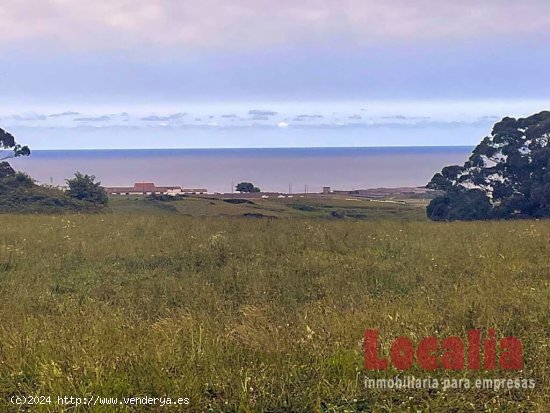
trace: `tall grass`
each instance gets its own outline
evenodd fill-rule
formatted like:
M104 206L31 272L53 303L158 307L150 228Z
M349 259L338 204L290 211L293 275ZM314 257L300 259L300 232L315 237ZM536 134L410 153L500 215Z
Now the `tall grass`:
M465 223L320 221L312 220L263 220L196 218L172 216L107 214L64 216L2 216L0 235L0 399L16 395L52 395L155 396L190 397L190 405L172 411L396 411L467 411L544 412L550 409L549 391L550 223L541 221ZM536 389L507 391L459 390L365 390L362 377L394 377L397 371L373 373L363 370L363 335L365 328L378 328L386 355L393 338L403 334L417 341L424 336L464 335L468 328L494 328L499 336L515 335L524 342L524 367L522 372L435 372L433 377L534 377ZM88 411L83 407L37 406L31 411ZM118 411L147 411L147 407L118 407ZM16 407L0 400L3 411L17 411ZM427 373L414 369L410 374L423 378Z

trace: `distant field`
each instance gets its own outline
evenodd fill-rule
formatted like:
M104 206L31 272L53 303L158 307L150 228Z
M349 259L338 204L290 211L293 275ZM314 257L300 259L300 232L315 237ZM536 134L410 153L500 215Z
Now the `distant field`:
M243 194L243 198L226 200L210 197L189 197L174 201L163 201L151 200L141 196L114 196L110 198L110 210L117 213L124 212L179 214L193 216L269 217L278 218L289 217L330 218L370 220L388 219L427 220L425 211L426 201L417 199L397 200L390 199L380 200L371 200L363 198L343 197L304 197L296 196L291 198L245 199Z
M208 215L209 200L185 199L167 214L144 214L142 208L159 208L139 201L112 202L117 213L57 216L29 216L3 215L0 239L0 395L3 400L13 395L189 396L190 407L151 411L302 412L407 412L547 412L550 408L550 316L550 221L538 221L435 224L427 221L385 220L370 222L370 217L402 213L397 204L379 205L365 201L340 201L325 209L325 201L292 201L320 208L308 212L289 206L289 200L262 203L260 210L251 205L214 203L215 214L239 215L249 210L301 219L230 219L185 217L181 214ZM467 328L497 328L497 337L514 334L524 342L524 367L523 372L434 372L434 377L519 377L536 379L535 389L504 391L478 390L364 390L363 376L392 378L397 371L374 373L363 370L363 333L368 328L379 328L386 355L392 339L402 334L417 340L427 335L464 337ZM327 217L327 210L349 207L366 213L367 219L310 219L307 213ZM146 407L121 408L97 411L146 411ZM426 378L426 372L414 369L406 374ZM30 411L57 411L48 406L38 406ZM5 403L0 411L17 411L14 406ZM82 407L65 411L90 411Z

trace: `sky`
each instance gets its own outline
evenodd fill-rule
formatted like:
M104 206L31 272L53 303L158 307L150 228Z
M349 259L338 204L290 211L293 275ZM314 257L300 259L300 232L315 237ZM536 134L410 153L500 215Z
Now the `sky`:
M546 0L486 0L482 2L470 0L292 0L186 0L1 0L0 9L0 125L33 149L222 147L473 145L490 132L493 123L504 116L524 116L550 108L550 30L550 14Z

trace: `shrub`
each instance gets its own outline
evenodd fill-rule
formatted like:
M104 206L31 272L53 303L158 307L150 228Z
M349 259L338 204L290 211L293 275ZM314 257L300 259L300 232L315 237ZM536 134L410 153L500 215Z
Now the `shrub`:
M93 204L98 206L102 206L108 204L108 196L104 188L102 187L100 182L95 182L95 176L84 174L77 172L74 178L66 181L69 187L68 195L73 198Z

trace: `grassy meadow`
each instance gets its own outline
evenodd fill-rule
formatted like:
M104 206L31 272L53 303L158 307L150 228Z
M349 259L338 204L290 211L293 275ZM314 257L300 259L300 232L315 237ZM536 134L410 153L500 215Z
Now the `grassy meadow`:
M532 221L435 224L421 219L320 219L296 214L283 219L189 217L182 213L151 213L113 205L116 213L52 216L1 215L0 245L0 411L82 411L347 412L362 411L385 412L546 412L550 410L550 246L550 221ZM431 377L516 377L536 379L534 390L366 390L364 376L392 378L399 373L394 370L373 373L365 370L362 338L366 328L378 328L386 355L393 338L404 334L417 342L426 335L465 337L467 328L497 328L497 338L513 334L524 342L524 370L520 372L433 372ZM47 405L19 408L6 401L12 395L75 396L99 395L107 397L148 396L188 397L191 403L185 407L106 406L93 408ZM405 374L426 378L429 374L415 368Z
M110 211L114 213L137 213L172 214L201 217L251 217L274 218L346 218L362 220L427 220L425 209L427 201L420 199L382 199L376 200L363 198L336 196L312 196L304 197L298 196L280 199L272 197L268 199L248 198L229 199L221 199L207 196L201 197L190 196L185 198L162 201L151 199L141 196L115 196L110 198Z

